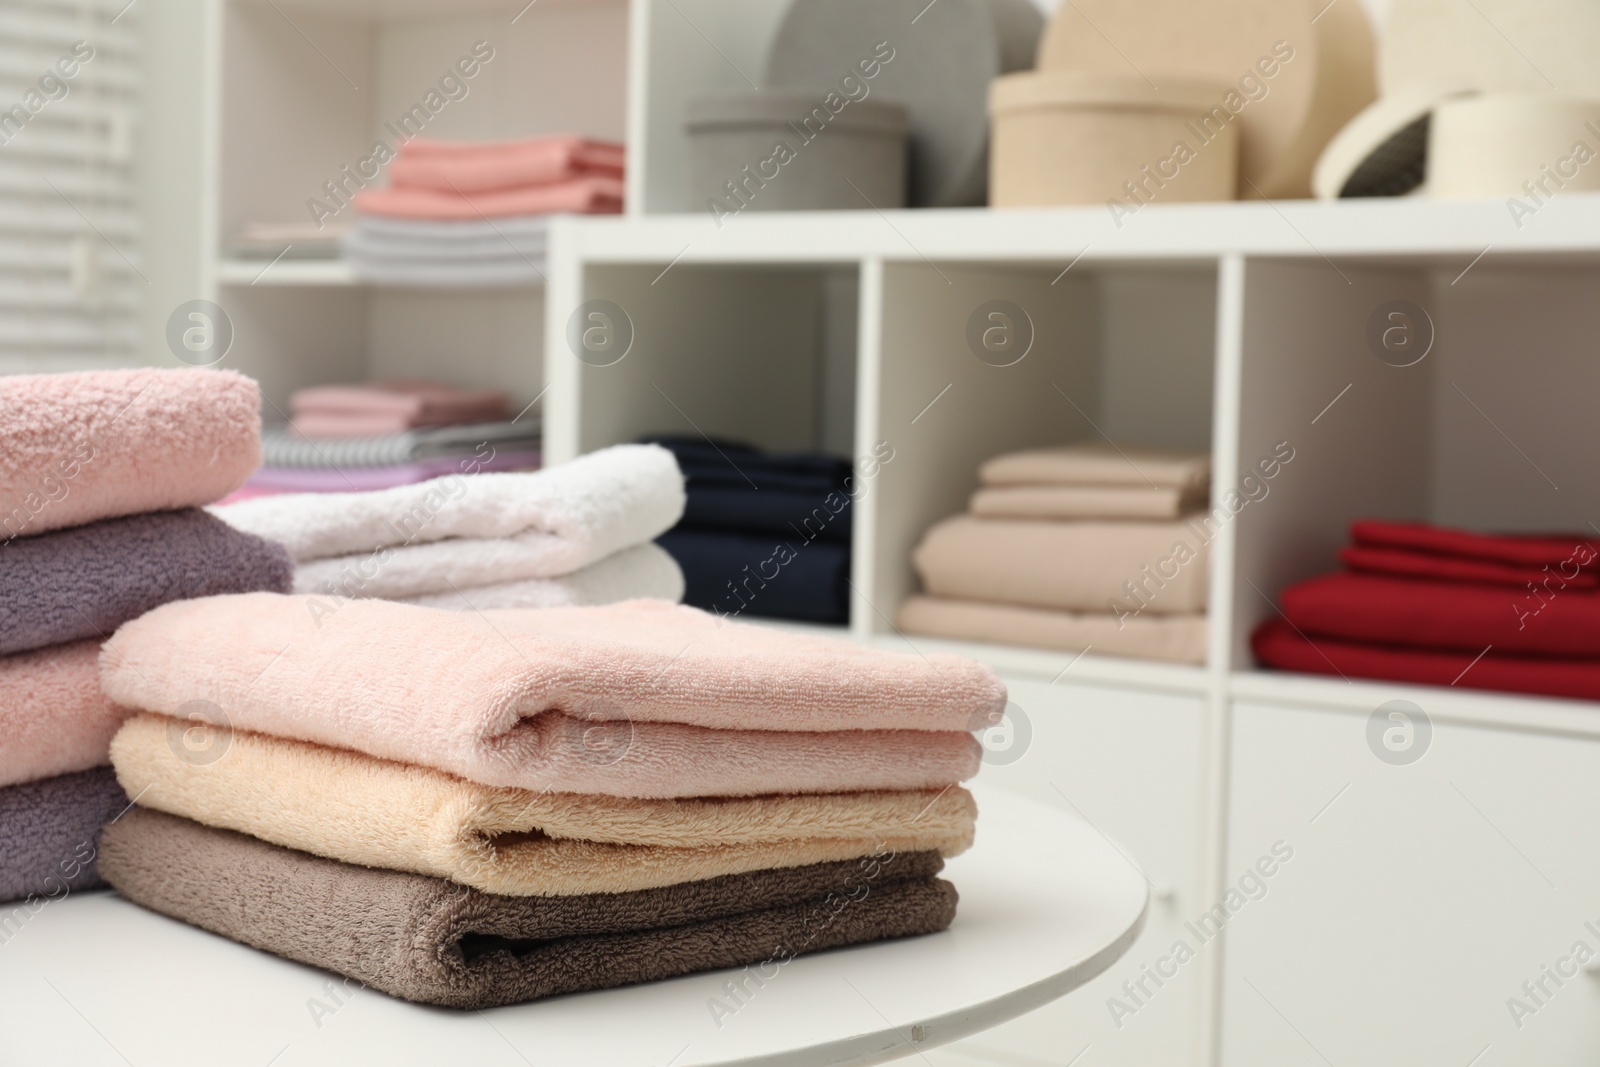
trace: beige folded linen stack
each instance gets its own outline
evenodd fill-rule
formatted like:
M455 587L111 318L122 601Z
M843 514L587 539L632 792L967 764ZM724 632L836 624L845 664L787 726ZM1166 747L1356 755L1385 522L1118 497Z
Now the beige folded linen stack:
M936 523L924 536L912 556L926 594L911 597L899 607L898 623L905 631L938 636L1185 663L1201 663L1205 658L1209 528L1202 514L1209 494L1210 456L1096 443L1006 453L984 463L968 512Z

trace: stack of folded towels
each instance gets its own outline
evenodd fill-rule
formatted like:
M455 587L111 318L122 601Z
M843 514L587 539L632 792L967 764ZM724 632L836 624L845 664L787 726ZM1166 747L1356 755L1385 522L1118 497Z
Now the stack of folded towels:
M388 169L389 187L359 191L354 200L360 219L342 246L358 277L385 285L471 286L528 284L542 281L547 252L549 215L563 213L618 213L622 210L624 157L623 145L569 136L489 143L455 142L418 138L404 142Z
M1339 553L1345 570L1290 586L1280 594L1281 619L1272 619L1253 632L1251 648L1265 666L1305 672L1600 700L1600 538L1584 534L1488 535L1413 523L1362 521L1352 525L1351 544Z
M851 527L850 461L821 454L767 454L745 445L702 438L652 438L673 452L687 479L687 504L681 522L658 541L682 566L686 582L685 602L724 615L747 615L841 624L848 621Z
M956 892L935 874L974 839L975 803L959 783L978 771L980 748L968 728L998 719L1006 690L988 668L953 656L912 656L719 620L698 610L645 600L603 607L455 613L381 601L358 601L320 619L305 597L251 594L169 604L121 627L101 656L102 684L114 701L136 709L111 746L119 783L140 805L107 830L101 861L104 876L130 900L244 943L341 974L408 1000L469 1009L791 957L799 953L942 930L954 919ZM192 701L214 704L206 745L170 743Z
M231 501L284 492L348 492L390 488L457 473L536 469L540 462L540 426L537 418L513 417L506 392L462 389L423 379L394 379L300 389L291 396L292 421L286 426L268 428L262 435L263 466Z
M678 521L684 509L683 479L670 452L657 446L625 445L590 453L568 463L530 473L459 473L416 484L369 492L286 494L216 506L214 513L236 529L284 544L295 561L293 591L310 594L324 612L351 598L380 598L461 610L605 604L644 596L676 601L683 596L684 578L673 558L651 541Z
M1084 444L1003 454L985 463L968 511L930 527L915 550L912 562L927 592L903 602L896 618L903 631L934 636L1193 664L1205 661L1208 545L1215 532L1204 513L1210 482L1210 457L1107 444Z
M0 853L0 900L44 900L100 884L95 864L100 828L127 805L109 770L109 742L126 714L101 692L96 661L101 642L126 621L176 599L261 590L283 593L289 590L293 566L282 547L236 530L198 508L240 485L259 460L259 396L255 383L233 372L183 369L92 372L0 378Z
M341 242L352 228L349 224L339 220L317 222L274 223L254 221L247 223L227 241L227 253L232 257L273 262L284 260L335 260L341 256Z

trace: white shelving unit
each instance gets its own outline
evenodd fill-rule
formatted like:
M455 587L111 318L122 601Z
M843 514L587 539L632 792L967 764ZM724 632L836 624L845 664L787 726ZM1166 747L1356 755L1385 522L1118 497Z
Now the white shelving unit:
M718 226L689 193L682 105L700 92L747 87L759 72L784 0L543 0L527 7L421 0L204 0L200 290L233 316L237 340L226 363L259 377L275 407L297 386L378 374L421 373L543 398L547 463L650 432L721 434L776 448L820 448L865 459L883 444L893 449L855 508L850 636L890 647L958 650L995 666L1032 734L1022 758L985 768L984 777L1078 812L1130 849L1153 886L1148 928L1128 957L1091 985L1025 1019L925 1056L935 1064L1234 1067L1396 1062L1591 1064L1600 1047L1600 989L1577 979L1517 1030L1504 1002L1587 931L1600 874L1585 845L1596 827L1600 707L1586 703L1266 672L1253 668L1246 639L1284 585L1330 568L1352 518L1388 515L1502 529L1587 528L1599 519L1592 398L1600 384L1600 197L1562 193L1519 230L1502 203L1154 204L1117 226L1105 209L742 214ZM1296 457L1212 542L1209 661L1190 667L906 637L889 620L914 581L906 554L929 523L962 507L982 458L1007 449L1099 434L1212 451L1220 504L1243 471L1287 441ZM357 284L340 264L226 260L222 240L243 222L305 219L307 201L478 39L497 49L469 96L436 115L429 135L480 139L572 131L629 140L628 216L558 222L545 286L516 291L391 290ZM1159 988L1143 977L1276 841L1295 850L1269 885ZM1385 366L1364 341L1370 314L1391 298L1426 307L1438 331L1433 351L1413 368ZM1027 358L1005 369L980 363L964 341L971 311L993 298L1023 306L1037 333ZM1414 701L1434 720L1433 748L1412 767L1384 765L1366 748L1366 716L1396 697ZM583 362L567 344L568 321L587 300L611 300L629 316L634 345L611 367ZM1113 1019L1110 997L1137 1010Z
M1514 1061L1576 1064L1595 1054L1600 992L1584 985L1522 1032L1503 1025L1510 961L1568 927L1582 936L1582 893L1600 888L1600 872L1573 863L1536 918L1484 902L1540 881L1491 826L1535 811L1509 784L1527 778L1533 797L1586 796L1582 770L1600 756L1600 707L1582 702L1273 673L1253 668L1247 639L1284 585L1333 568L1350 521L1363 517L1413 518L1495 529L1584 529L1600 517L1591 456L1600 436L1585 408L1600 380L1600 317L1590 296L1600 278L1600 196L1558 198L1519 232L1502 203L1405 202L1154 205L1118 229L1103 209L742 215L720 227L700 213L564 222L557 230L548 288L546 450L552 462L648 432L725 434L773 447L828 447L821 427L849 423L858 461L886 442L894 451L856 505L851 635L889 647L956 650L991 663L1006 679L1033 732L1024 758L983 774L1080 811L1133 850L1157 892L1142 942L1112 972L1062 1004L931 1057L937 1064L1065 1062L1090 1045L1084 1063L1257 1065L1321 1062L1295 1031L1303 1018L1350 1062L1375 1062L1390 1053L1363 1019L1393 1016L1394 982L1362 980L1369 971L1425 974L1434 991L1415 1027L1424 1036L1483 1032L1462 1063L1488 1043ZM962 509L982 459L1007 449L1097 435L1212 450L1215 506L1282 441L1295 451L1268 489L1221 526L1212 546L1210 660L1195 668L904 636L889 621L914 583L907 552L930 522ZM1298 850L1279 881L1119 1027L1107 1003L1168 950L1279 839ZM1434 720L1434 748L1418 768L1384 765L1366 748L1366 716L1394 698L1413 700ZM1015 367L989 367L968 350L964 327L978 305L997 298L1022 306L1035 326L1034 349ZM1438 334L1429 355L1414 367L1388 366L1366 344L1367 323L1381 303L1408 298L1427 310ZM634 346L620 364L593 366L567 346L567 318L586 300L611 300L631 318ZM1384 949L1381 880L1390 864L1415 930ZM1438 866L1408 860L1392 824L1416 811ZM1481 866L1455 926L1425 919L1454 893L1446 880ZM1469 909L1477 936L1498 946L1478 959L1458 948ZM1322 809L1348 782L1351 804L1346 825ZM839 331L814 324L853 315L855 343L841 352ZM1526 843L1559 862L1548 827ZM1597 823L1573 806L1562 825L1572 833ZM1350 868L1330 883L1313 882L1331 863Z

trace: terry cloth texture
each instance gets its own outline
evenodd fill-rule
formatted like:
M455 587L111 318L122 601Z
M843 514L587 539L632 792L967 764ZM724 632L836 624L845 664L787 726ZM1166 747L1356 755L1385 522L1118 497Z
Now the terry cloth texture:
M107 765L109 742L129 712L112 704L101 691L98 670L99 640L85 640L0 658L0 787Z
M0 541L135 513L197 506L218 500L241 485L260 462L260 395L255 382L235 372L195 369L135 369L0 377Z
M1555 581L1534 591L1490 584L1434 581L1369 574L1336 573L1301 582L1282 591L1279 600L1285 619L1312 637L1327 636L1371 644L1477 653L1489 646L1502 654L1600 659L1600 594L1592 590L1564 589Z
M127 807L127 801L110 768L101 768L0 788L0 902L36 895L56 900L69 892L102 886L95 864L101 828Z
M972 515L983 518L1055 520L1122 520L1135 519L1172 520L1205 507L1205 492L1196 489L1156 488L1148 486L1091 486L1016 486L981 488L971 498L969 510Z
M1128 446L1119 447L1107 442L1093 442L1061 447L1019 451L994 457L980 466L980 480L985 486L1052 485L1155 487L1204 493L1210 482L1211 461L1208 454L1184 453Z
M481 459L495 452L536 452L541 448L540 421L535 417L518 420L441 427L370 436L308 439L281 425L264 429L262 439L264 467L278 468L341 469L398 466L453 459Z
M913 552L913 564L928 593L937 596L1072 611L1180 615L1204 612L1207 601L1209 543L1184 522L1050 522L980 519L961 514L933 525Z
M633 784L637 795L676 796L799 789L936 788L976 773L974 723L986 723L1005 706L1006 688L989 668L959 656L900 654L851 642L718 620L705 613L656 601L525 611L449 612L371 599L319 606L317 598L246 594L172 603L123 626L101 652L102 685L111 698L127 706L170 714L192 699L211 700L239 727L435 767L492 785L607 792ZM633 741L624 760L602 765L571 750L576 720L631 721Z
M467 142L417 138L407 142L389 167L389 180L396 185L468 193L530 185L543 185L588 176L623 177L626 150L622 144L567 135L498 142Z
M217 514L237 528L285 544L297 562L296 590L334 589L346 595L399 598L450 591L450 583L462 587L567 574L624 548L650 541L678 521L684 502L682 478L670 453L655 446L619 445L535 473L462 475L370 493L300 494L261 498L218 508Z
M657 541L679 563L685 576L685 602L720 615L774 617L825 623L848 622L850 554L849 545L821 539L808 543L800 536L751 535L680 527L661 536Z
M636 892L549 898L491 896L441 880L338 863L155 812L133 810L108 829L102 846L104 875L124 896L146 907L262 950L342 974L397 997L446 1007L478 1009L722 968L766 963L768 978L792 955L945 929L954 917L958 897L950 884L934 877L942 863L935 854L913 853L726 877Z
M683 573L671 555L653 543L623 550L570 574L548 579L531 579L467 588L409 598L405 602L453 610L474 610L543 608L608 604L638 598L660 599L675 603L683 599L685 586Z
M1098 655L1119 656L1176 663L1202 664L1206 657L1207 625L1205 616L1143 615L1120 620L1109 614L1075 613L914 595L901 604L896 622L903 631L937 637L1075 652L1091 650Z
M1265 666L1286 670L1460 688L1511 692L1600 701L1600 657L1566 658L1506 655L1492 649L1479 657L1479 652L1454 652L1360 643L1322 636L1309 638L1295 632L1287 622L1275 619L1257 628L1251 638L1253 655Z
M91 637L102 640L124 622L170 601L227 593L259 591L290 592L295 568L284 547L239 531L200 509L183 509L106 520L17 541L0 549L0 655Z
M236 731L218 738L222 753L206 763L185 758L180 740L186 722L142 714L129 720L112 743L112 760L124 790L143 805L344 862L438 876L496 894L550 896L635 890L737 873L862 857L877 850L961 852L971 845L976 809L970 794L961 789L727 799L639 800L491 788L422 767L379 760L347 751Z

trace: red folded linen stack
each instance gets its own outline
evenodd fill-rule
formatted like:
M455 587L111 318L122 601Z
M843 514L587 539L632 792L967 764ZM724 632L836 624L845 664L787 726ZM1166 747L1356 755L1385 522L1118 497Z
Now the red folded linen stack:
M1252 634L1252 650L1263 665L1299 671L1600 700L1600 539L1582 535L1484 535L1417 524L1358 522L1352 528L1352 545L1340 553L1346 570L1297 584L1280 594L1282 618L1269 621Z
M572 136L558 137L483 143L445 141L416 138L402 144L389 168L389 187L361 191L354 200L362 213L405 218L440 220L488 218L559 213L617 213L622 210L624 146Z

